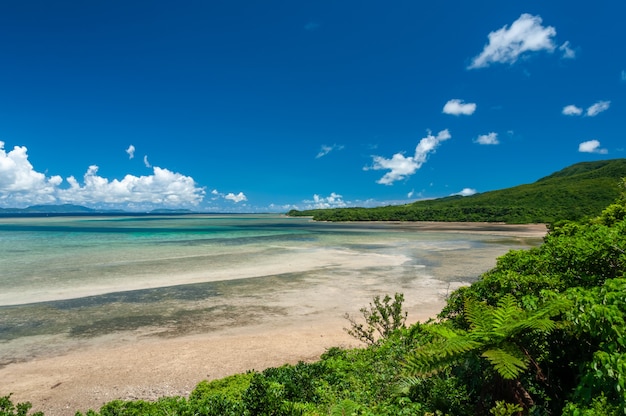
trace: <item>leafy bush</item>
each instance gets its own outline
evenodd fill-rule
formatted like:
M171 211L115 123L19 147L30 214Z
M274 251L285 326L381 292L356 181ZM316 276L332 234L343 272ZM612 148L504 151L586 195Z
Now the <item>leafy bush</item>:
M381 300L380 296L375 296L369 308L361 308L360 311L366 323L359 323L352 317L346 313L344 317L350 322L351 328L344 328L348 334L361 341L370 345L375 344L378 338L386 338L397 329L405 328L405 323L407 316L407 312L403 312L402 306L404 299L404 295L400 293L395 293L393 300L388 294Z
M26 402L14 404L11 399L12 393L6 396L0 397L0 416L27 416L29 411L32 407L32 404L30 402ZM31 416L43 416L43 412L36 412Z
M252 371L244 374L238 374L211 381L204 380L199 383L190 395L190 400L195 401L199 401L211 396L215 396L219 395L231 400L241 400L244 391L249 387L253 375Z

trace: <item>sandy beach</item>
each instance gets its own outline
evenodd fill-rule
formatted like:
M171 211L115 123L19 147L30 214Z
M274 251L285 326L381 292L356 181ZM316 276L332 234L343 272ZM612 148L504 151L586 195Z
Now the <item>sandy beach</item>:
M342 317L347 312L358 317L358 309L368 304L364 293L346 298L346 287L317 285L299 293L294 290L277 299L269 299L268 304L280 305L284 313L275 313L275 309L269 308L252 320L243 320L223 325L205 333L185 334L178 336L157 336L146 329L97 337L70 351L42 356L22 362L15 362L0 368L1 396L13 392L12 401L31 401L34 411L40 410L49 416L74 415L76 411L97 410L102 404L115 399L155 399L162 396L187 396L200 381L215 379L249 370L258 370L301 361L314 361L331 346L354 347L362 345L343 331L348 322ZM445 303L445 296L451 290L468 282L441 283L434 279L426 280L404 292L410 322L425 321L439 312ZM545 235L546 228L541 225L514 226L463 224L438 224L441 230L472 232L506 235L515 238L539 238ZM480 258L472 267L486 271L495 264L495 258ZM285 266L290 270L300 270L293 262ZM393 293L397 288L389 287L386 293ZM437 224L422 224L437 229ZM383 268L386 259L381 258Z
M137 399L152 400L164 396L187 396L200 381L221 378L232 374L289 364L314 361L330 347L355 347L363 345L343 331L348 322L340 316L320 316L313 319L302 319L294 322L284 318L268 317L263 324L228 329L205 335L196 335L170 339L156 339L148 337L142 340L105 342L68 354L8 365L0 370L3 392L13 392L13 401L31 401L34 411L40 410L51 416L74 415L76 411L96 410L106 402L116 399L132 400ZM438 300L414 307L410 314L412 320L424 321L438 313L444 303Z

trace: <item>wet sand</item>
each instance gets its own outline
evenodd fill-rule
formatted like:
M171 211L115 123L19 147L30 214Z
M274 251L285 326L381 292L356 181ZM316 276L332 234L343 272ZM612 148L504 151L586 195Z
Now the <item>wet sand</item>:
M347 335L343 329L348 323L342 316L347 312L358 316L358 309L366 305L371 298L366 290L359 292L353 281L348 292L345 286L323 284L311 286L293 287L287 291L282 291L279 297L267 299L268 308L257 312L256 319L232 322L213 328L210 332L166 337L154 336L160 328L144 329L104 335L83 343L77 348L57 354L44 355L22 362L16 362L0 368L1 396L13 392L13 401L30 401L35 411L40 410L49 416L74 415L76 411L97 410L102 404L115 399L155 399L159 397L176 395L187 396L201 380L214 379L249 370L258 370L301 361L314 361L327 349L334 346L345 347L362 346L359 342ZM438 313L445 303L445 296L453 289L468 282L444 282L434 279L424 279L403 290L410 322L424 321ZM417 226L444 231L483 233L509 236L513 238L541 238L545 233L545 227L538 225L514 226L467 224L422 223ZM479 258L472 267L486 271L495 264L495 258ZM375 290L381 290L381 285L388 285L386 293L397 291L397 287L388 282L378 282ZM367 286L367 281L358 284Z

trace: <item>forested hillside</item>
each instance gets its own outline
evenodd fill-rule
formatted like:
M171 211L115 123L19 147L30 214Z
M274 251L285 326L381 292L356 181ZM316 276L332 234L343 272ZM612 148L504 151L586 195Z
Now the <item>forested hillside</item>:
M289 212L289 216L312 216L315 220L326 221L477 221L516 223L551 223L562 220L579 220L586 217L599 215L600 211L617 198L620 193L620 179L626 176L626 158L602 161L578 163L530 184L468 196L454 196L431 200L425 200L405 205L370 208L344 208L298 211L294 210Z

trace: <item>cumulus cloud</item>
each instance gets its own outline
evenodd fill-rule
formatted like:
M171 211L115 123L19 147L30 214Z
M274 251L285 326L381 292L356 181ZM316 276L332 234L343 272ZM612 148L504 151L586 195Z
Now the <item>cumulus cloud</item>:
M243 202L248 200L247 196L242 192L236 194L232 192L227 193L223 193L215 189L211 190L212 199L215 201L221 199L223 199L234 202L236 204Z
M580 143L578 148L579 152L588 153L603 154L607 154L608 150L600 147L601 145L599 141L597 140L591 140Z
M446 129L441 131L434 137L430 132L426 137L421 139L416 148L413 156L406 156L402 153L397 153L388 159L381 156L373 156L373 166L364 168L366 170L390 170L376 183L387 185L391 185L396 181L404 179L414 174L426 162L428 155L436 150L440 143L451 138L450 132Z
M332 146L324 145L322 145L320 150L316 156L316 158L320 158L326 155L335 150L341 150L345 147L342 145L333 144Z
M130 144L128 148L127 147L126 152L129 156L129 159L133 159L134 157L135 149L134 145Z
M466 196L470 196L476 194L477 192L475 189L471 188L464 188L459 192L452 195Z
M562 114L566 115L577 116L582 114L583 110L583 109L574 105L568 105L563 108L562 113Z
M332 192L329 196L323 197L317 194L313 194L313 200L305 200L306 208L304 209L318 209L337 208L346 207L347 205L343 199L342 195Z
M111 205L116 206L122 205L134 207L145 206L166 206L171 207L196 206L202 201L205 191L197 186L193 178L158 167L154 167L152 175L141 176L127 175L121 180L116 179L110 180L98 175L99 166L91 165L84 176L82 185L72 176L66 179L71 186L67 189L57 189L57 197L60 202L84 204L91 206Z
M204 190L197 186L193 178L154 166L153 175L141 176L126 175L122 180L115 179L111 180L98 175L98 166L94 165L90 166L84 176L82 185L74 176L67 177L67 185L59 175L48 177L42 173L36 171L28 159L26 147L15 146L11 152L4 151L4 143L0 141L0 206L9 207L22 207L37 204L73 203L96 207L104 207L139 208L159 206L179 207L196 206L203 200Z
M62 181L60 176L47 177L42 173L36 171L28 159L27 148L23 146L15 146L11 151L7 152L4 150L5 143L0 140L0 205L8 207L19 207L27 205L51 203L55 202L55 191Z
M479 135L475 141L477 143L483 145L495 145L499 144L498 135L498 134L494 132L490 132L490 133L482 135Z
M244 202L242 201L247 201L246 195L242 192L237 193L239 194L229 193L223 197L225 198L223 199L229 200L235 203Z
M577 56L575 50L570 47L570 42L566 41L559 47L559 51L561 51L563 59L573 59Z
M544 50L552 53L556 47L553 39L556 35L556 31L554 27L550 26L544 27L540 16L535 16L525 13L512 23L510 27L506 25L500 29L489 33L488 38L488 42L481 53L474 58L467 69L474 69L487 67L493 63L505 63L514 64L525 52L536 52Z
M444 105L443 109L443 113L447 114L456 115L470 115L474 113L476 109L476 103L464 103L463 100L457 99L451 99Z
M600 113L605 111L609 109L611 101L599 101L586 109L586 116L593 117L594 117Z

